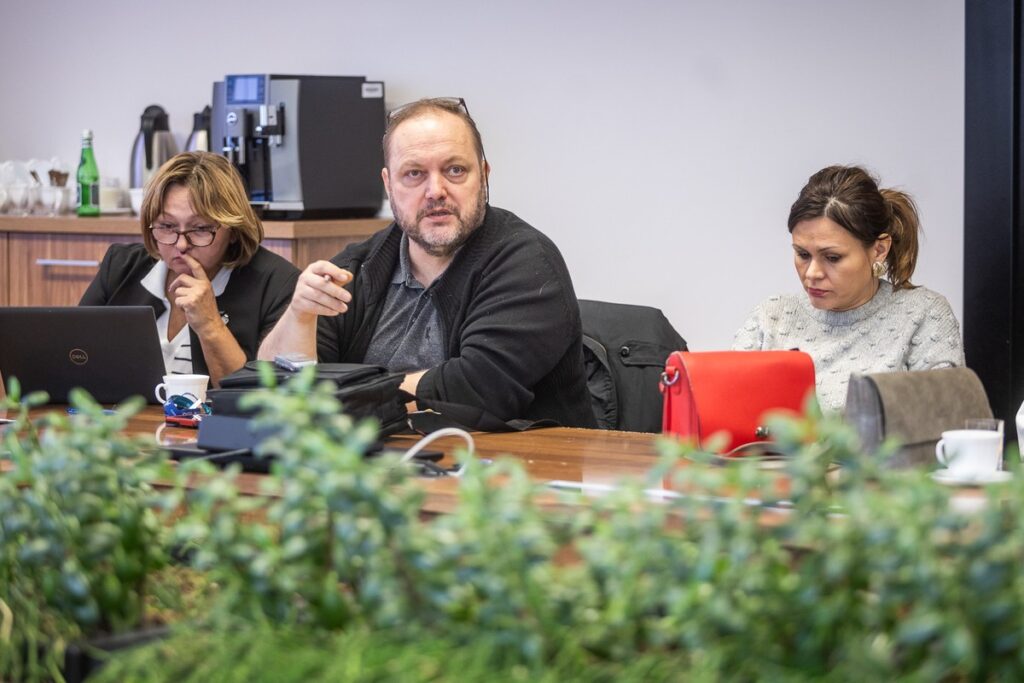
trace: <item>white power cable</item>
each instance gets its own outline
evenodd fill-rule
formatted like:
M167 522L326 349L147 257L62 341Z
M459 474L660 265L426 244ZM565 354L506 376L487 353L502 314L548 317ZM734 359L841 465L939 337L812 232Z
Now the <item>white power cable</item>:
M473 438L467 431L457 428L448 427L437 430L425 436L401 456L400 462L404 463L409 461L413 458L428 445L437 439L448 436L457 436L462 438L466 443L470 456L475 455L475 446ZM461 473L461 468L460 471L452 473L454 477Z

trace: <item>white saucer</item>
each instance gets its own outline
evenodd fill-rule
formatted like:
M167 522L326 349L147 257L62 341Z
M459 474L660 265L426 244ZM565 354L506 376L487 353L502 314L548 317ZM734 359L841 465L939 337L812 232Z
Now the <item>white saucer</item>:
M936 481L943 484L955 486L978 486L995 483L1005 482L1012 479L1012 472L1000 470L970 475L954 475L947 469L940 469L935 471L931 472L931 477Z

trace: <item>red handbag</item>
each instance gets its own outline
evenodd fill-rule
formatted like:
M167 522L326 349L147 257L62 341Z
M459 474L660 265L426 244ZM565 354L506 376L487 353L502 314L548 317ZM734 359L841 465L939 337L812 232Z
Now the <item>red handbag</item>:
M722 453L735 456L763 450L770 437L762 419L767 411L786 410L802 413L807 394L816 388L813 361L807 353L796 351L745 351L685 352L675 351L667 359L660 385L663 396L663 433L694 438L700 443L716 432L728 432L730 439Z

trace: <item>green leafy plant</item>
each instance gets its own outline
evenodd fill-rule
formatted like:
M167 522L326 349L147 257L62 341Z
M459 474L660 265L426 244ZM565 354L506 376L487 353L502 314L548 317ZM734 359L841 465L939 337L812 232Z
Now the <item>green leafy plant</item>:
M141 408L141 400L127 402L109 415L85 393L77 390L70 398L74 415L53 413L31 420L30 409L46 404L47 396L39 392L22 398L18 382L12 378L4 407L15 416L13 424L7 425L0 440L0 451L9 469L0 476L0 680L62 680L61 668L66 645L101 634L121 633L146 623L146 604L156 590L152 576L167 564L166 525L162 518L159 493L151 485L158 477L171 478L165 454L153 451L152 441L123 435L127 420Z
M749 462L717 468L709 455L668 441L648 477L597 497L553 493L534 483L511 459L491 466L466 458L455 512L426 520L419 514L422 493L408 470L392 460L366 460L362 454L375 429L341 415L330 391L306 373L288 385L257 396L264 424L279 430L267 448L280 454L264 497L243 497L232 472L210 476L207 486L185 493L189 511L174 532L192 548L195 566L213 575L220 588L205 618L167 642L131 653L102 674L106 680L270 680L344 680L740 680L1011 680L1024 675L1024 580L1018 567L1024 557L1024 479L989 489L987 503L966 509L923 472L894 472L884 467L896 444L886 444L880 453L863 454L852 431L837 418L822 416L812 404L803 419L776 419L771 426L788 458L784 479ZM671 493L650 494L664 483Z

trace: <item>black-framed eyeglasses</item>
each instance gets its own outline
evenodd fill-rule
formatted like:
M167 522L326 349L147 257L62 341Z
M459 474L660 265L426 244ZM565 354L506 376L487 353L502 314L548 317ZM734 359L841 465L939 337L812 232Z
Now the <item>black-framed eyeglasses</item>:
M203 247L212 244L219 228L217 226L201 227L189 230L179 231L170 225L154 224L149 227L152 237L159 243L167 245L176 244L180 236L184 236L187 242L194 247Z

